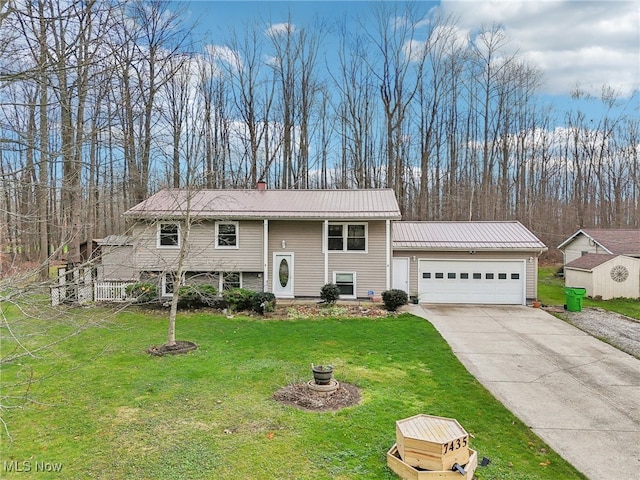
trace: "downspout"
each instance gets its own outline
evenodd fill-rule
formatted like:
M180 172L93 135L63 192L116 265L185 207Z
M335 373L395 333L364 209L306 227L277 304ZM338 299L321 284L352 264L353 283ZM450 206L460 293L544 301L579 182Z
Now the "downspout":
M268 288L269 283L268 280L268 265L269 261L268 238L268 227L269 223L268 219L264 219L263 222L263 291L265 292L269 291Z
M391 222L388 218L386 221L386 288L384 289L389 290L391 287L391 252L392 248L391 243Z
M328 245L328 220L325 220L323 224L323 233L322 246L324 254L324 284L329 283L329 268Z

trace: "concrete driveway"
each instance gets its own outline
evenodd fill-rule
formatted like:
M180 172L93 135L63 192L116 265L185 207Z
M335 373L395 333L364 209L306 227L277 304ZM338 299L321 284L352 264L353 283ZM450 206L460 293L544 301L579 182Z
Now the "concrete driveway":
M469 371L500 401L564 458L592 480L640 479L640 361L594 338L541 310L522 306L500 306L410 305L409 310L416 315L426 318L434 325Z

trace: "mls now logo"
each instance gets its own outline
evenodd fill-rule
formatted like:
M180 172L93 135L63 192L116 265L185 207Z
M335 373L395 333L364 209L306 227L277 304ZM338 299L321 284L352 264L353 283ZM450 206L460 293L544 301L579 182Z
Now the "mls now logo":
M8 472L15 472L19 473L30 472L61 472L62 468L62 464L60 463L37 461L20 461L15 460L11 461L3 461L3 471Z

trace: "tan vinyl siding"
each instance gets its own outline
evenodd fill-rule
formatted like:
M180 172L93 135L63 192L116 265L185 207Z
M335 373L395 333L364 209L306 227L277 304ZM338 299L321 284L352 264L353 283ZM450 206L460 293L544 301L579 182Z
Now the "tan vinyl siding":
M103 281L125 281L137 279L137 274L134 267L133 246L124 245L118 246L102 246L102 254L100 260L101 264L97 268L98 275L98 280Z
M294 275L294 296L302 296L319 297L321 287L324 283L324 257L322 251L322 222L314 221L269 221L269 275L268 279L269 291L273 291L273 253L293 253ZM286 247L281 246L284 240Z
M329 282L333 281L333 272L356 272L356 295L360 298L368 296L368 291L374 291L376 295L380 295L386 288L386 233L384 221L369 221L368 226L368 248L367 253L355 252L329 252Z
M186 253L185 270L194 271L261 271L263 266L262 255L262 243L263 233L261 221L239 221L238 249L215 249L215 222L207 221L192 226ZM134 228L133 236L136 247L136 268L141 271L145 270L162 271L177 269L180 252L180 248L157 248L157 225L153 223L144 224L139 222Z
M268 280L269 290L273 291L273 253L294 253L294 296L299 297L319 297L321 288L324 283L324 254L322 250L323 240L323 222L305 221L269 221L269 275ZM373 290L379 295L386 287L385 221L368 222L368 249L367 253L353 252L329 252L329 282L333 282L333 272L356 272L357 297L366 297L368 291ZM285 247L281 247L284 239Z
M473 256L473 260L520 260L525 262L526 266L526 298L532 299L537 297L537 274L538 260L535 254L524 252L525 253L509 252L476 252ZM450 259L469 260L472 255L458 252L403 251L394 251L394 257L410 257L409 266L410 271L409 278L409 292L417 291L418 287L418 259ZM414 255L416 258L415 262L413 259Z

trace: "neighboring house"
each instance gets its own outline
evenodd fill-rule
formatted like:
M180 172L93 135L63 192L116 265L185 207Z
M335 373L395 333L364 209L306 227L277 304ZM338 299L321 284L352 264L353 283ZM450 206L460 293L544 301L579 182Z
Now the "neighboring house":
M182 253L187 282L213 283L221 290L238 286L254 290L273 292L278 298L319 297L320 288L327 283L337 283L345 299L366 298L392 288L400 288L411 294L419 294L421 302L440 303L521 304L537 296L537 258L547 247L519 222L403 222L394 193L388 189L362 190L268 190L263 186L255 190L162 190L124 213L132 223L130 232L133 244L132 265L140 280L158 281L163 296L171 296L173 289L172 274L177 268Z
M621 297L640 298L640 229L580 229L557 247L563 252L564 264L565 286L578 286L586 288L588 296L608 299Z
M394 285L419 296L420 302L433 303L515 304L525 304L527 299L535 299L537 295L537 280L538 256L548 249L538 238L517 221L499 222L394 222L393 229L394 260L393 265Z

